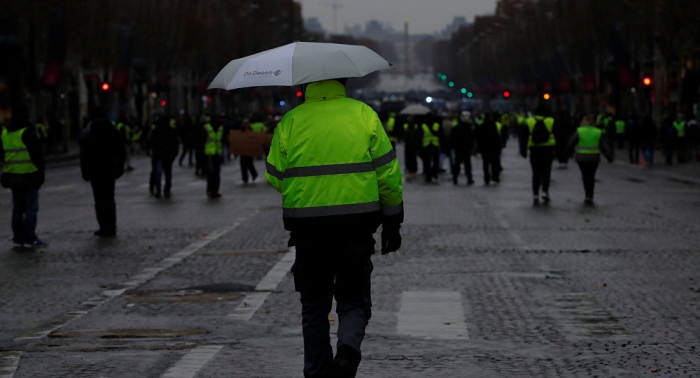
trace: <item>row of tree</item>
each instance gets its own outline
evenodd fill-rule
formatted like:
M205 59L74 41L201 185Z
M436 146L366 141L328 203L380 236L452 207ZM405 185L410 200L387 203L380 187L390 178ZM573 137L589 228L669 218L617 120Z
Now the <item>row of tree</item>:
M520 98L542 98L544 93L550 93L553 99L571 108L586 107L588 111L599 111L607 107L611 112L642 113L653 111L655 116L660 117L666 112L684 111L688 116L697 111L699 75L697 68L700 57L700 1L694 0L498 0L495 15L476 17L475 22L454 32L449 40L433 44L433 66L476 93L500 95L506 90ZM645 77L650 79L648 87L643 83Z

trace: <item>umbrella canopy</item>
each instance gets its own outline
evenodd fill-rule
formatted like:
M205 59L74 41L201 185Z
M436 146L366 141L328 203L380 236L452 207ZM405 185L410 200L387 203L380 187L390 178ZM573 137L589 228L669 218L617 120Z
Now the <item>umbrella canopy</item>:
M322 43L312 43L297 42L232 61L221 70L207 89L218 88L229 90L240 88L263 86L291 86L323 80L340 78L361 77L373 72L384 69L392 68L391 64L369 48L362 46Z
M401 110L400 114L405 115L423 115L431 113L431 109L419 104L412 104Z

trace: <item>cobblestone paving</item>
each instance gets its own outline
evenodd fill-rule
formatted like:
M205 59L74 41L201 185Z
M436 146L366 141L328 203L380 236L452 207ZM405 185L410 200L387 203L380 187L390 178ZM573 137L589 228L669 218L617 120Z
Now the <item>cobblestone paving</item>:
M529 164L509 149L504 152L505 173L501 185L483 186L478 168L474 187L453 186L445 176L439 185L425 185L418 179L405 183L406 222L402 229L403 247L399 253L374 257L373 313L364 347L359 377L700 377L700 250L696 247L700 226L700 186L694 166L642 169L619 162L600 166L595 208L582 206L583 189L577 166L553 169L552 205L531 207ZM187 168L175 169L174 197L168 202L148 197L145 187L149 162L141 158L134 173L126 175L118 191L120 237L107 243L92 239L93 217L89 187L79 183L76 166L50 171L42 199L39 232L53 244L45 251L20 254L9 251L9 241L0 253L0 352L23 351L15 377L160 377L196 347L224 345L195 377L302 377L301 307L288 274L249 321L235 321L227 318L285 253L287 234L282 228L279 194L262 184L242 186L234 163L224 167L224 198L218 202L206 201L201 185ZM450 291L460 293L469 340L424 339L396 334L403 291ZM119 284L219 228L238 222L238 226L136 289L108 301L42 339L28 342L12 341L20 334L67 313L83 300ZM0 202L9 212L10 195L3 195ZM8 239L9 216L0 223Z

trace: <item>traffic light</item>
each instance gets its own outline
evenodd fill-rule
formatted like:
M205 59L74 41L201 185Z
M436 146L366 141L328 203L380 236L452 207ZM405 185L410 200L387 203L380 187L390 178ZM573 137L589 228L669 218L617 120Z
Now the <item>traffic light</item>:
M301 97L302 96L302 92L300 91L299 90L296 94L297 97Z
M109 88L110 87L108 83L103 83L101 87L103 91L107 91Z
M552 97L549 95L551 94L545 93L543 97L545 101L546 100L548 100Z
M437 77L440 78L442 78L442 74L441 73L437 73Z
M449 84L449 87L454 87L454 82L449 82L448 86Z
M652 83L652 82L651 78L647 77L646 76L643 80L643 84L646 86L650 86Z
M444 82L447 78L447 76L446 75L442 75L441 78Z
M466 94L467 92L466 88L462 88L461 91L462 94Z
M161 106L163 106L163 108L166 104L166 101L162 100L164 101L161 101Z
M503 93L503 95L505 98L509 98L510 96L510 92L506 91Z
M472 92L468 92L467 95L470 99L471 98L473 97L473 93Z

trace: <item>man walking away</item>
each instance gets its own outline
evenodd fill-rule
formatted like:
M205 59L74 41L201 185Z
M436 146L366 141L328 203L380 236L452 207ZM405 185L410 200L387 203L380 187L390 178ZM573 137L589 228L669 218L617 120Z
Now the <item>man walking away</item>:
M497 183L501 180L499 176L501 171L500 160L501 150L503 145L503 141L501 136L502 126L499 130L500 121L497 125L495 114L491 113L486 116L484 121L476 128L475 132L477 151L482 156L484 176L484 181L485 185L489 185L492 180Z
M179 148L177 131L173 125L168 123L167 119L161 118L157 126L152 132L149 137L149 144L151 147L153 158L156 162L155 180L154 187L155 191L154 195L157 199L161 197L161 180L163 173L165 176L165 186L163 192L165 198L170 198L171 194L172 178L172 166L175 159L177 157Z
M673 122L673 126L675 130L675 144L677 156L678 163L684 163L687 161L686 150L686 123L682 115L679 115L676 121Z
M95 109L92 113L92 120L79 138L81 170L83 179L91 183L94 197L97 220L100 228L93 234L102 237L108 237L116 235L116 219L115 186L116 180L123 175L126 155L125 148L119 132L108 119L106 112L102 109Z
M686 135L687 141L687 155L689 160L700 161L700 126L696 119L692 119L688 122L687 127Z
M407 176L407 178L412 178L416 176L418 169L418 155L421 147L422 139L422 130L417 121L413 118L416 116L409 116L406 122L403 126L404 132L403 134Z
M654 162L655 148L658 132L657 128L651 116L647 114L644 119L640 132L641 143L641 147L644 161L646 167L652 167Z
M305 87L306 101L286 114L276 130L267 162L266 178L271 185L282 194L284 225L291 233L290 245L296 246L296 260L292 269L296 289L301 295L305 377L355 377L361 358L361 346L371 314L370 277L373 267L370 257L374 252L373 234L382 223L381 254L397 251L401 246L400 225L403 220L403 205L401 173L396 155L377 115L368 105L345 97L345 79L314 82ZM330 328L328 317L335 296L339 318L337 353L334 360L329 332Z
M575 159L580 169L583 179L585 194L584 204L588 205L592 205L593 201L595 181L595 175L600 162L600 153L602 152L609 162L613 162L613 158L605 143L602 142L602 131L598 128L594 126L594 119L592 115L584 117L580 126L570 140L567 147L567 153L576 148L576 154Z
M465 110L461 115L458 124L452 128L450 136L450 143L454 151L455 156L455 160L452 167L453 183L457 185L462 163L465 167L465 173L467 177L467 184L470 185L474 184L472 174L471 157L474 145L473 139L471 113Z
M246 156L240 155L240 166L243 183L247 184L249 180L249 172L253 182L255 181L258 175L256 168L255 170L254 161L254 156ZM243 133L247 133L256 132L252 127L248 119L243 121L242 129L241 129Z
M193 155L195 147L195 125L192 118L186 112L182 117L179 134L183 149L179 159L179 166L183 166L183 161L186 155L188 155L188 166L192 167L193 163Z
M213 123L208 123L204 125L207 136L206 143L204 147L204 152L206 156L208 164L207 175L207 196L210 198L218 198L222 196L219 192L220 184L220 172L223 154L222 140L223 136L223 128L220 117L215 117Z
M627 122L625 130L626 138L628 142L629 146L629 158L630 164L639 164L639 160L641 139L641 127L638 122L636 116L631 116Z
M429 116L425 116L421 125L422 133L422 149L421 153L422 157L424 174L426 183L431 183L434 178L437 184L439 166L438 168L440 149L439 137L440 133L440 123L435 122L429 127L430 120Z
M45 176L45 166L40 143L29 120L29 109L23 105L19 105L14 108L13 115L6 127L2 132L2 150L0 154L3 158L2 186L11 189L12 193L13 207L12 211L13 249L20 250L25 248L44 247L49 245L37 238L35 231L37 222L39 189L43 185Z
M535 111L535 116L526 120L526 126L523 131L523 137L527 142L527 149L521 149L521 155L527 159L528 148L530 153L530 161L533 174L532 179L533 201L533 205L539 205L539 195L541 187L543 193L542 200L546 203L550 203L549 189L553 157L555 151L556 143L554 135L554 119L548 116L549 111L546 106L540 105ZM526 143L521 143L522 147Z

